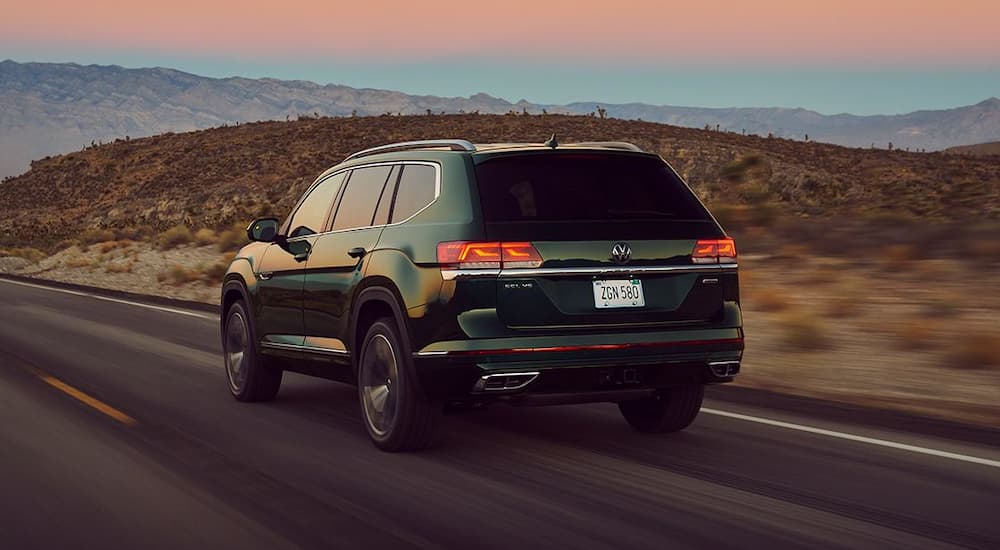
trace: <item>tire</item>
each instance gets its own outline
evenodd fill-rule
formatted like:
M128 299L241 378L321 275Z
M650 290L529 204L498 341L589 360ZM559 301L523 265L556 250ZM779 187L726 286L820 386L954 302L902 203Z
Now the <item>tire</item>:
M659 390L653 395L642 399L618 402L618 406L625 419L635 430L645 433L663 433L676 432L684 429L693 422L700 410L704 393L704 385L693 385Z
M223 351L227 382L231 393L236 400L243 402L254 402L271 401L276 397L281 383L283 370L270 366L267 359L258 352L256 335L244 302L236 301L226 313L226 321L223 334Z
M369 327L361 345L358 361L358 392L363 422L372 441L381 450L391 452L419 450L429 447L435 441L444 405L427 400L420 391L414 378L414 370L408 348L400 337L395 320L389 316L377 320Z

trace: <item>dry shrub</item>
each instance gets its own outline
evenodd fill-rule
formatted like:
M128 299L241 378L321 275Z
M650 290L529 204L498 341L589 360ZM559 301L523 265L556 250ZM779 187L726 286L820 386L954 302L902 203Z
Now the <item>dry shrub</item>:
M907 244L897 244L884 247L881 252L882 263L884 268L892 270L899 270L907 267L909 263L916 258L916 249L913 245Z
M848 318L857 317L861 312L861 302L857 296L844 293L837 293L828 300L825 312L829 316L835 318Z
M928 349L934 347L936 343L935 338L939 331L939 323L932 319L925 317L916 317L902 321L895 329L895 333L897 337L897 344L901 349L908 350L915 350Z
M81 245L80 241L76 239L65 239L56 243L52 248L55 251L60 251L72 248Z
M80 244L89 245L115 240L116 236L114 232L108 229L90 229L81 233L79 237Z
M223 260L211 265L203 269L203 281L206 285L211 286L221 284L228 269L231 262Z
M778 248L778 249L774 255L775 258L782 259L796 260L811 257L812 255L808 246L803 244L785 244Z
M180 265L173 265L168 269L157 274L157 280L162 284L169 284L175 286L179 286L200 279L203 275L197 270L190 270Z
M1000 239L993 238L989 239L974 238L969 241L968 246L969 254L974 258L979 260L996 261L1000 261Z
M953 260L933 259L931 260L924 260L916 262L910 267L910 271L919 277L930 280L939 280L948 278L954 275L960 270L960 266Z
M37 263L48 256L43 251L29 247L23 247L21 248L14 248L3 250L0 256L15 257L24 259L31 263Z
M117 274L124 273L132 273L135 263L134 259L129 261L125 262L110 263L104 267L107 273L113 273Z
M961 333L951 343L948 357L950 366L963 369L975 369L994 368L1000 365L1000 356L998 352L1000 348L1000 334L993 332L974 331Z
M843 271L830 266L818 266L805 273L800 280L804 283L812 285L822 285L832 283L836 281L842 277Z
M64 266L72 268L77 268L92 267L96 262L92 259L88 258L84 256L76 256L68 259L64 262Z
M778 325L782 332L782 340L784 344L796 350L805 351L811 351L827 349L830 347L830 341L820 318L806 310L789 310L781 315L778 319Z
M217 247L220 252L228 252L237 250L249 242L246 235L246 229L234 226L219 233Z
M187 227L182 225L178 225L163 232L157 239L157 247L161 250L166 250L174 248L194 242L195 237Z
M107 241L97 245L97 250L102 254L106 254L119 247L119 243L116 241Z
M952 318L958 315L963 306L964 299L963 295L952 292L941 292L943 293L930 295L923 306L923 313L927 316L937 318Z
M214 244L218 239L218 235L214 230L207 228L203 228L194 233L194 238L198 245L203 246Z
M773 288L758 288L749 294L750 301L758 310L768 312L774 312L786 310L791 305L783 292Z

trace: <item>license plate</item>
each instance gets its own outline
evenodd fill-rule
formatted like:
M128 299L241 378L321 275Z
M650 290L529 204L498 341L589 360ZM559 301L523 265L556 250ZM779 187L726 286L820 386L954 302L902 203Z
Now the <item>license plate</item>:
M637 279L629 280L597 280L593 281L595 305L597 309L610 308L629 308L645 306L644 296L641 281Z

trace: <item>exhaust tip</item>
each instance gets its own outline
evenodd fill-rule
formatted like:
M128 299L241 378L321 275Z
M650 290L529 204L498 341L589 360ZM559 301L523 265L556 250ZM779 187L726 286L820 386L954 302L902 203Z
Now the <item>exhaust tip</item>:
M721 361L719 362L709 362L708 365L709 370L712 375L718 378L727 378L739 374L740 370L740 361Z
M519 390L524 388L530 384L539 376L539 372L520 372L516 373L511 373L493 374L485 375L479 378L473 388L473 392L490 392L513 391Z

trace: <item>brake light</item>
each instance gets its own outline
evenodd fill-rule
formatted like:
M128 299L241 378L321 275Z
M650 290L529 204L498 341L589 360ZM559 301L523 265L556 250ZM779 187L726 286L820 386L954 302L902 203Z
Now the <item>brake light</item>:
M455 241L438 243L437 254L438 263L442 266L461 269L531 268L540 266L542 262L541 256L530 242L476 242Z
M737 255L735 243L732 238L718 239L698 240L695 245L691 256L693 263L731 263L735 262Z

